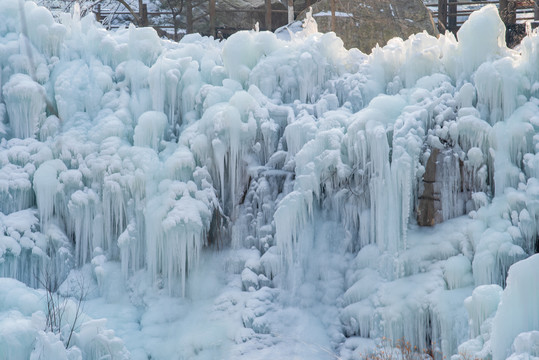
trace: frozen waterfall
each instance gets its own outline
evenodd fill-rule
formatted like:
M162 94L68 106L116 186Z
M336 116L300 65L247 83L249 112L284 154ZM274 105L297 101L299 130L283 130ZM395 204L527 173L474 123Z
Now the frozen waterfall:
M0 0L0 276L0 359L218 359L359 359L407 342L413 351L439 358L520 359L538 357L537 261L539 222L539 34L532 31L517 49L508 49L503 41L505 28L494 5L473 13L455 38L450 32L437 38L421 33L406 39L394 38L368 55L354 49L348 50L334 33L320 34L312 26L286 41L269 32L242 31L223 41L190 33L178 43L160 39L152 28L129 27L107 32L91 15L63 14L57 22L47 10L28 0L22 6L30 29L23 35L18 1ZM67 330L48 332L46 294L42 285L49 280L65 314ZM76 312L76 298L84 292L84 313ZM71 324L74 341L65 340Z

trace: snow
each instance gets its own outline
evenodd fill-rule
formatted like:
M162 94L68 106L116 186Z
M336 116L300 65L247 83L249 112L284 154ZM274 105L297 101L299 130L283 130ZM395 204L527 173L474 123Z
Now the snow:
M351 13L341 12L337 11L336 13L335 11L335 16L340 17L353 17L353 14ZM331 16L331 12L327 12L327 11L325 12L320 12L313 14L314 17Z
M446 358L536 358L538 323L536 288L539 187L537 69L539 35L530 32L518 50L508 49L502 41L505 29L493 5L474 13L455 38L451 33L435 38L423 33L391 41L368 54L346 49L335 33L320 34L310 13L300 31L287 35L256 31L239 32L223 42L191 33L177 43L159 39L154 29L130 27L108 32L90 16L80 18L80 8L56 17L30 1L24 3L29 39L22 35L18 5L10 0L0 0L0 281L0 359L171 359L357 358L384 349L394 352L399 340ZM49 281L64 308L66 325L56 332L46 325L45 281ZM420 227L416 219L425 199L432 202L438 226ZM84 308L79 314L76 305L82 295ZM72 335L68 329L79 318Z
M0 282L2 291L0 293L0 309L3 313L0 317L0 349L1 347L0 359L82 359L82 353L91 358L99 358L99 354L119 359L127 359L128 354L121 340L114 336L114 331L105 329L106 319L96 320L88 319L82 323L80 332L76 333L74 340L76 344L67 350L59 335L44 331L46 322L45 313L46 305L44 291L32 289L14 279L2 278ZM65 318L71 318L71 313L74 303L70 300L65 303ZM65 321L68 326L72 319Z

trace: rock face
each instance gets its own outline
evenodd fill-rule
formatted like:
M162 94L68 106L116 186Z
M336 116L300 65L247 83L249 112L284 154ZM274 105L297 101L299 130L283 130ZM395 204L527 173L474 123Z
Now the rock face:
M478 208L477 202L482 202L481 198L488 190L486 180L481 178L487 175L484 171L473 165L469 160L463 161L459 158L458 152L453 148L448 148L441 150L432 147L430 156L425 165L425 171L418 190L419 195L417 205L417 223L421 226L433 226L449 219L463 215Z
M344 42L345 47L350 48L355 47L366 53L370 53L372 48L378 44L383 47L392 37L407 38L412 34L426 30L430 35L437 35L438 31L435 27L431 13L424 5L422 0L338 0L336 4L336 33ZM319 31L324 32L331 31L331 0L322 0L313 5L313 16L317 22ZM302 14L299 18L303 19L306 15Z
M423 192L419 197L419 202L417 212L417 221L420 226L432 226L438 223L441 223L443 219L442 213L442 209L440 201L440 187L436 185L436 170L439 153L439 149L433 149L425 167L425 173L423 176Z

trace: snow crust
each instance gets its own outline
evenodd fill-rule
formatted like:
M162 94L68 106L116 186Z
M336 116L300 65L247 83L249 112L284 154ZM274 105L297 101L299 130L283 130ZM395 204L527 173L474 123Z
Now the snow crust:
M472 15L456 37L449 33L436 38L423 33L392 41L366 55L356 49L346 50L335 33L319 34L310 14L302 32L290 33L288 42L269 32L239 32L223 42L191 33L177 43L161 40L153 29L129 27L108 32L90 16L81 19L78 7L57 22L48 11L28 0L22 5L29 27L27 37L22 31L17 1L0 0L0 299L0 359L168 359L176 357L194 359L336 358L359 359L380 349L381 338L393 346L402 339L439 357L495 359L536 357L539 326L536 292L539 206L538 157L539 99L539 35L530 32L517 50L508 49L503 42L505 29L494 6L487 6ZM50 280L59 298L66 300L66 321L75 322L75 301L88 287L80 320L68 347L66 333L46 331L43 283ZM431 227L417 226L427 199L441 224Z

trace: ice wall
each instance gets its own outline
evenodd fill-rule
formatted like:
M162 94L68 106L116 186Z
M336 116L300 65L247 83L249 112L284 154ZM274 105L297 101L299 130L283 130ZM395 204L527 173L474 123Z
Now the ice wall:
M140 271L149 273L155 291L187 296L186 278L204 248L252 249L260 258L239 270L245 292L271 286L296 296L330 293L320 301L337 309L342 333L332 338L334 350L353 347L355 337L407 339L415 346L452 356L462 341L491 333L483 329L494 303L485 311L476 285L505 285L509 267L537 251L538 218L537 145L539 75L533 64L538 59L539 35L531 33L518 51L507 49L503 42L503 24L492 5L471 16L456 38L450 34L434 38L424 33L392 41L368 55L342 48L342 41L332 33L303 32L286 41L269 32L239 32L224 42L190 33L178 43L161 40L152 29L130 27L107 33L91 16L81 19L77 12L63 15L57 24L46 10L28 1L23 7L30 25L28 48L20 30L18 7L10 0L0 0L0 240L1 274L37 287L40 279L30 274L49 272L60 283L72 269L92 262L96 279L101 279L102 263L119 261L125 279ZM424 210L420 197L432 202L442 225L433 229L417 228L417 216ZM504 339L494 356L506 351L512 340L499 334L494 320L492 334ZM95 322L87 331L103 327ZM469 218L450 220L469 213Z
M538 291L536 279L539 271L538 263L539 259L539 255L534 255L514 265L510 268L507 280L507 286L502 294L500 304L493 321L493 329L491 338L493 359L505 359L512 353L511 346L519 334L535 330L539 328L539 315L537 307L538 298ZM515 350L519 351L517 345Z

